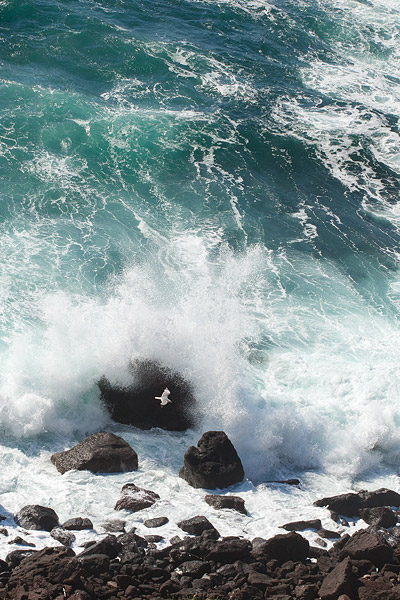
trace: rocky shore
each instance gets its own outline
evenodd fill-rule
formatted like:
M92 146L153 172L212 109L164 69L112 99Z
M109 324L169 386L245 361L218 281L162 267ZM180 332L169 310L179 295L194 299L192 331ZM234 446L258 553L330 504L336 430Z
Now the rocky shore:
M210 520L200 514L176 523L182 534L167 541L158 532L169 520L168 515L145 520L150 535L139 535L134 527L127 531L122 517L104 524L105 533L100 537L94 534L92 521L86 517L74 517L61 524L55 511L50 506L26 505L13 517L20 535L10 541L20 549L11 551L0 563L0 598L16 600L58 600L69 598L73 600L212 599L252 600L272 598L279 600L400 600L400 494L384 488L372 491L364 491L319 499L314 503L316 512L322 511L332 519L332 529L323 528L320 518L287 523L282 526L283 533L269 539L228 536L222 537ZM210 431L203 435L196 446L187 449L180 475L194 488L203 487L208 490L232 485L243 480L244 472L238 453L224 432ZM94 473L135 472L140 466L140 458L125 440L109 432L101 432L86 438L74 447L50 457L61 475L71 469L90 470ZM158 502L159 496L155 490L142 489L133 482L124 485L114 508L118 515L138 513ZM216 511L226 510L247 514L243 497L219 492L205 494L204 501ZM28 540L31 530L48 532L56 545L39 550ZM76 545L76 533L83 530L93 531L93 540ZM349 523L362 519L366 527L348 535ZM303 535L311 530L317 534L314 547ZM281 484L297 485L296 479ZM10 533L4 528L3 535Z

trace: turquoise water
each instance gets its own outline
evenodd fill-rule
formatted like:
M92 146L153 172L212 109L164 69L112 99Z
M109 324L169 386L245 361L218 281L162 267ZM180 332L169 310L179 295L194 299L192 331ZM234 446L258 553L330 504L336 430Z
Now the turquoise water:
M119 384L128 381L130 359L151 357L181 371L192 381L204 419L194 437L207 428L226 430L241 452L249 478L259 481L280 469L338 471L356 476L383 466L396 474L400 451L399 374L399 222L400 10L395 0L331 0L111 1L0 1L0 390L2 431L9 447L19 447L26 438L40 449L44 437L67 444L109 424L95 384L102 375Z

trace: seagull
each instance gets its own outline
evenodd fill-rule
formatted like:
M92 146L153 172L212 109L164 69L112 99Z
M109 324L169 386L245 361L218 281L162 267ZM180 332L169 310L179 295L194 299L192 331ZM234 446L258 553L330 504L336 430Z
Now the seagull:
M167 388L165 388L161 396L159 397L155 397L155 399L160 400L161 407L163 407L167 405L167 403L171 403L172 402L168 397L170 393L170 390Z

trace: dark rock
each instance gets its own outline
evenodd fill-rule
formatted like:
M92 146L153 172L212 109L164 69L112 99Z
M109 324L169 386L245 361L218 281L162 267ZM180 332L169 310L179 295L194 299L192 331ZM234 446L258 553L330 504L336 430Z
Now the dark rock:
M294 479L280 480L275 480L265 482L267 483L274 483L290 485L295 486L299 486L301 482L300 481L299 479L293 478Z
M110 559L108 555L104 554L93 554L91 555L79 556L79 561L83 569L87 575L97 576L103 573L108 573L109 569Z
M26 584L31 585L38 576L42 577L46 582L53 583L73 584L79 582L81 574L81 569L78 561L71 549L57 548L44 548L43 550L36 552L25 558L13 570L9 582L9 588L15 587L22 581Z
M186 452L184 458L184 465L179 474L184 479L192 486L196 488L202 487L208 489L224 488L234 484L243 480L244 476L243 466L237 453L231 442L224 432L220 431L210 431L203 434L196 447L192 446Z
M342 549L339 556L341 558L348 556L353 559L360 560L370 560L376 567L381 568L386 562L391 562L393 555L393 549L388 545L386 541L371 533L362 530L355 533L347 542Z
M243 539L236 537L225 537L220 541L216 541L211 547L211 549L207 555L207 560L213 561L224 564L232 563L238 560L248 560L252 546L249 540Z
M51 460L61 474L73 469L80 470L88 470L94 473L110 473L137 470L138 466L138 458L136 453L126 441L112 433L108 432L99 432L87 437L71 449L51 455Z
M127 510L131 512L135 512L152 506L156 501L160 499L159 495L153 491L140 488L133 483L129 483L124 485L121 491L122 495L115 505L115 510Z
M114 519L101 524L100 526L104 530L110 533L125 533L125 530L126 520Z
M7 554L7 555L5 560L11 569L14 569L22 560L28 556L32 555L34 553L38 551L34 550L15 550Z
M398 583L394 585L390 582L382 577L374 580L362 580L362 585L358 589L358 600L400 600L400 592Z
M253 556L258 560L264 561L274 559L278 560L281 564L287 561L303 561L307 557L309 550L309 542L299 534L294 532L291 532L287 534L277 535L267 541L252 551Z
M381 488L372 492L364 491L359 493L364 508L372 508L386 506L391 506L400 507L400 494L394 491L385 488Z
M68 530L88 530L93 529L93 525L92 521L88 518L76 517L78 518L73 518L68 520L62 524L62 528Z
M197 420L193 390L191 384L178 373L160 365L157 361L147 360L133 362L131 366L133 381L130 386L123 388L111 385L104 376L98 384L101 392L101 396L113 419L120 423L132 425L141 429L149 429L155 427L173 431L181 431L193 427ZM157 399L166 387L170 390L170 403L163 407Z
M15 521L17 524L25 529L50 531L59 524L58 516L53 509L47 507L43 507L39 505L27 505L18 512L15 517Z
M323 580L319 593L321 600L337 600L341 594L346 594L353 598L354 580L352 570L351 560L347 557L334 568Z
M97 542L91 545L84 550L80 553L79 558L86 556L97 554L102 554L106 555L111 559L117 557L121 549L121 545L115 536L110 535Z
M184 531L190 534L198 536L206 530L212 530L216 528L212 525L206 517L202 516L196 516L189 519L178 522L177 525Z
M251 571L248 576L248 585L264 590L268 588L273 580L270 576L260 573L256 571Z
M141 553L140 549L146 548L148 544L146 540L140 536L135 533L135 528L133 528L129 531L121 535L117 538L118 543L122 546L122 550L124 554L129 553Z
M0 534L6 536L10 535L9 534L7 529L5 528L1 528L0 526Z
M50 534L54 539L58 541L65 546L69 546L74 542L76 538L75 535L64 529L60 527L56 527L51 530Z
M199 578L210 570L210 565L205 562L197 560L192 560L185 562L181 563L179 567L179 571L185 576L193 578Z
M280 526L284 529L288 531L303 531L307 529L311 529L320 530L322 526L320 519L312 519L314 520L300 521L293 522Z
M159 535L146 535L144 539L149 543L153 543L154 544L159 542L163 540L163 537Z
M339 532L325 529L321 529L318 531L318 535L322 538L327 539L337 539L341 537L341 535Z
M295 597L299 600L315 600L319 595L317 586L312 584L304 584L302 585L297 585L295 589Z
M143 525L149 528L157 528L162 526L168 523L169 519L166 517L155 517L157 518L148 519L143 522Z
M326 507L330 510L338 513L338 514L350 517L358 515L358 511L364 506L359 495L355 493L347 493L314 501L314 506L321 507Z
M33 543L28 542L19 536L16 537L8 542L8 544L22 545L24 546L31 547L35 547L35 544Z
M206 495L204 499L208 504L216 509L231 509L241 513L247 515L244 501L241 497L237 496Z
M395 513L390 508L386 506L381 506L383 507L365 508L360 510L359 515L364 521L370 525L374 526L387 528L392 527L397 524L397 517Z

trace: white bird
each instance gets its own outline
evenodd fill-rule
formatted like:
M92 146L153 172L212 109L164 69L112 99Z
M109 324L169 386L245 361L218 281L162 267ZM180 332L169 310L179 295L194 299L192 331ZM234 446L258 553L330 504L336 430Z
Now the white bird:
M165 388L161 396L159 397L155 397L155 399L160 400L161 407L163 407L167 405L167 403L171 403L172 402L168 397L170 393L170 390L167 388Z

